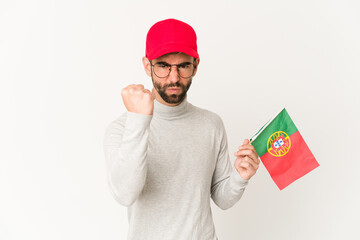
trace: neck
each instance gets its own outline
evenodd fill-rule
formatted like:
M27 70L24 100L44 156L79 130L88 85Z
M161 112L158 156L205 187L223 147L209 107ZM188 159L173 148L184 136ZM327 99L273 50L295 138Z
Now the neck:
M167 119L172 119L182 117L189 112L189 104L187 100L187 96L186 95L182 102L177 104L178 105L170 105L164 104L156 99L154 101L154 117L157 117Z

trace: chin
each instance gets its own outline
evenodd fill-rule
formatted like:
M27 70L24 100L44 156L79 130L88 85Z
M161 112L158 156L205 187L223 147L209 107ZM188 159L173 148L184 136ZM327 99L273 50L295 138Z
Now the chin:
M175 94L167 95L167 99L165 100L164 98L164 101L170 104L176 104L182 102L186 95L186 93L183 97L182 95L181 92L179 95Z

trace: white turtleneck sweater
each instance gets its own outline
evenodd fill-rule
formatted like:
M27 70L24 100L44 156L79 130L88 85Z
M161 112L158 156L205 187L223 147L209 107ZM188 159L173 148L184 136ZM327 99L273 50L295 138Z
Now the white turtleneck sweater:
M207 110L199 108L189 103L186 96L182 103L174 107L166 106L155 100L153 115L144 115L131 112L126 112L108 125L104 138L104 150L107 166L109 186L113 196L120 204L128 207L128 217L129 225L128 240L217 240L210 205L210 196L221 209L230 208L240 199L248 182L242 178L233 166L230 160L226 133L222 119L216 114Z

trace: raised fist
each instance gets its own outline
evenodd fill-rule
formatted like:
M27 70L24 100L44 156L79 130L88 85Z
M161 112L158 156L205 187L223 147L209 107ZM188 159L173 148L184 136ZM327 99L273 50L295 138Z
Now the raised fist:
M155 93L150 91L150 90L143 88L145 87L141 84L131 84L121 90L121 95L125 106L129 112L132 112L147 115L152 115L154 106Z

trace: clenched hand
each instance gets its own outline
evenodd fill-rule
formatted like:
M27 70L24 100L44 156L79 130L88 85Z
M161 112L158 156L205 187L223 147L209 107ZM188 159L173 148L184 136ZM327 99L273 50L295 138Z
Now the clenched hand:
M128 111L131 112L147 115L151 115L153 114L154 104L155 95L154 90L154 88L152 93L150 90L143 88L145 87L141 84L131 84L121 90L121 95L125 106Z

